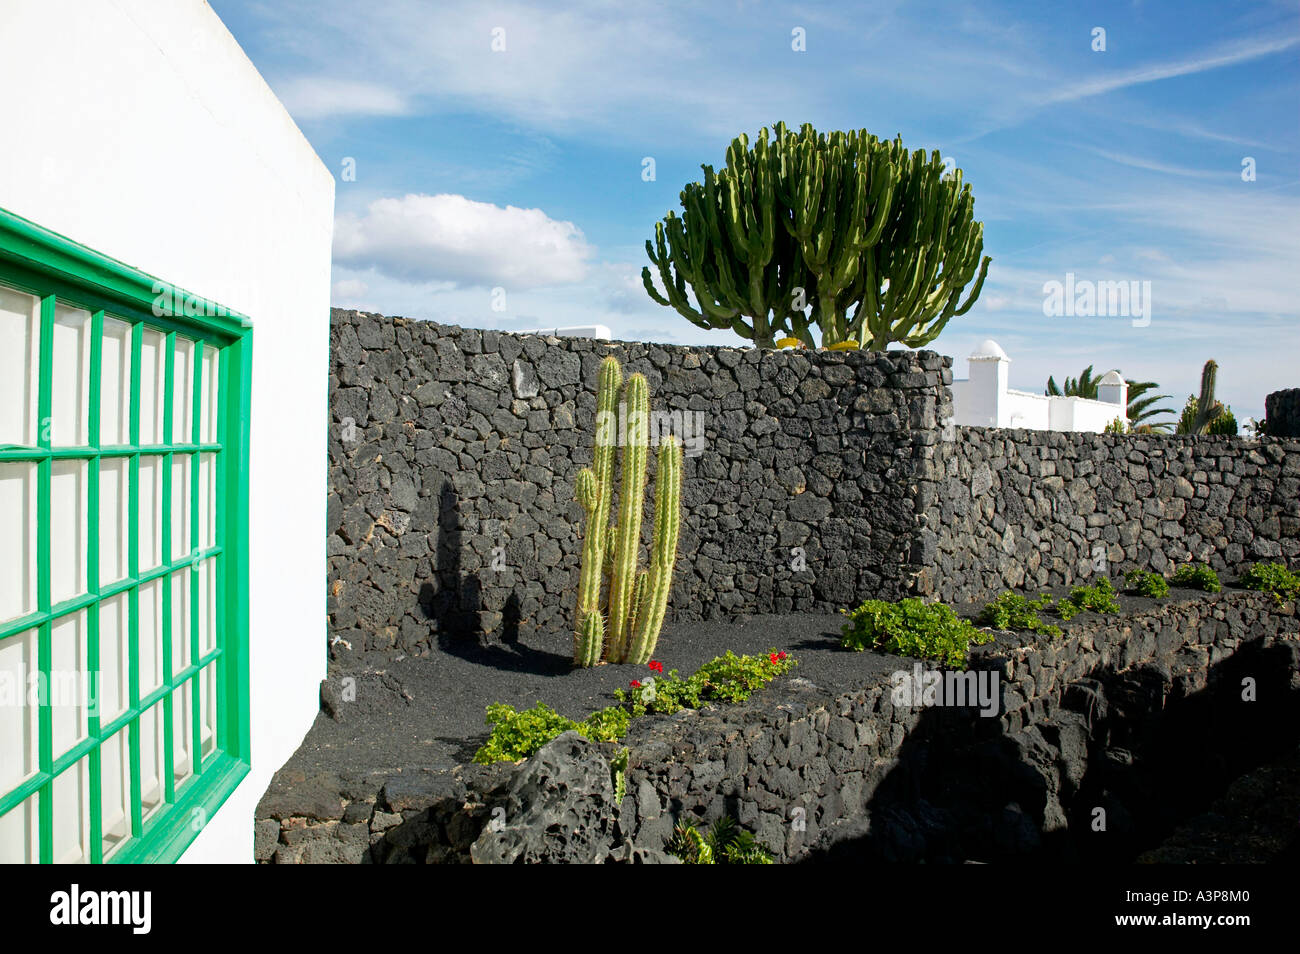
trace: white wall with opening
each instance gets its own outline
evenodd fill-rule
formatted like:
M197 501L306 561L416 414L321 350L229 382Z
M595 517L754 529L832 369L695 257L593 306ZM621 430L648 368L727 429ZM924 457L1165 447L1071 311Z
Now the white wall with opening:
M95 250L251 317L254 325L250 469L250 685L252 772L197 836L182 860L252 861L253 808L274 772L296 748L317 712L318 682L325 675L325 434L333 178L218 17L203 0L8 0L0 6L0 35L7 39L0 60L0 126L10 132L0 153L0 206ZM34 443L33 348L21 346L37 328L30 301L0 288L0 442ZM34 482L21 467L0 467L0 508L22 515L17 533L0 537L0 616L33 603ZM54 443L85 443L86 314L61 309L55 330L56 387L50 423ZM178 553L209 533L210 461L201 457L172 465L199 468L200 518L191 527L189 499L172 500L173 513L163 514L161 493L145 496L143 487L162 487L161 458L143 465L139 531L155 564L163 562L163 525ZM52 475L51 597L77 590L87 532L82 524L88 475L73 462ZM100 475L99 563L102 579L121 570L126 515L119 505L123 475L107 467ZM101 445L126 426L121 384L130 378L129 348L112 346L114 327L106 325L102 370ZM141 443L162 439L164 407L157 390L165 354L155 339L141 349ZM0 774L22 772L32 738L31 718L0 719ZM142 716L146 796L155 800L162 789L161 705L151 723ZM56 778L58 812L70 820L85 818L84 773L70 771ZM100 607L101 672L122 666L114 604ZM79 821L60 827L55 860L85 858L88 829ZM125 795L108 784L103 793L105 842L121 837ZM0 649L0 668L32 667L31 640L10 639ZM173 425L178 429L205 413L179 380ZM175 731L174 774L192 771L191 725ZM6 814L15 845L35 838L34 811ZM75 655L85 648L75 617L55 637L58 652ZM57 744L74 742L82 728L76 711L58 716ZM162 585L188 595L188 581L159 580L154 614L162 613ZM177 350L178 373L187 374L195 355ZM200 712L208 712L211 693L200 680ZM115 766L111 743L104 747L105 778ZM200 745L209 745L211 727L198 725ZM209 583L198 569L200 601ZM190 487L188 469L176 484ZM172 709L188 718L188 704Z

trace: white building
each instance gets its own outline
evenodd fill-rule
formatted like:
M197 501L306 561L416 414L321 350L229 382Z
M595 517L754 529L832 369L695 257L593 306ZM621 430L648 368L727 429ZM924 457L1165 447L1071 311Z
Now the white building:
M1098 384L1098 401L1075 397L1055 397L1009 388L1009 366L1012 361L995 341L986 338L969 358L969 378L953 381L954 421L957 425L1045 430L1101 432L1117 418L1126 420L1127 384L1117 372L1109 371Z
M0 127L7 133L0 154L0 861L252 861L254 807L273 773L296 749L317 712L318 683L325 673L325 443L333 178L236 42L204 0L5 0L0 6Z

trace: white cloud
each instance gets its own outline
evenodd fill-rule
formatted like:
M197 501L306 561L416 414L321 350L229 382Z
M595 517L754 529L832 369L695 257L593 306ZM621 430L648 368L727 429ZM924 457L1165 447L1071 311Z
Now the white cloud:
M278 96L293 115L301 120L347 115L398 116L410 112L410 104L402 93L383 85L318 75L296 77L276 85Z
M359 299L366 294L368 287L366 282L357 278L349 278L336 281L332 284L331 295L331 300L337 303Z
M410 282L444 281L460 286L498 286L514 289L566 284L580 281L587 275L587 262L593 251L573 222L553 220L538 208L501 207L452 194L409 194L401 198L382 198L371 202L362 215L342 214L335 221L334 262L353 268L372 268L385 275Z

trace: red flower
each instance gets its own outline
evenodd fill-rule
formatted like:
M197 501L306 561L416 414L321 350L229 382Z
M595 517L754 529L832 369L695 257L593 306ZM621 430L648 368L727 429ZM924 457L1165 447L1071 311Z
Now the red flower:
M778 661L778 655L775 653L771 653L769 657L771 664L775 665Z
M778 659L784 661L787 657L786 651L782 651L778 653Z
M640 681L636 680L632 680L630 683L630 688L636 689L641 687Z
M648 663L648 667L654 672L663 673L663 663L653 660Z

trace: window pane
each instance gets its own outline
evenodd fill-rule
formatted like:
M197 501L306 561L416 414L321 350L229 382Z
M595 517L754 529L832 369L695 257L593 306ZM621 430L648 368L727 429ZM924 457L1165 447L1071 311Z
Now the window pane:
M37 445L37 402L38 398L40 303L37 297L0 285L0 444Z
M129 838L131 822L129 740L128 730L124 728L100 746L102 851L106 861L112 852Z
M162 564L162 486L163 458L154 456L141 456L139 466L138 535L139 555L139 568L142 572Z
M173 768L174 784L178 785L193 773L192 755L193 747L193 693L194 679L186 681L183 685L172 693L173 737Z
M212 453L199 454L198 495L198 539L196 545L198 549L208 549L215 545L215 533L216 511L215 501L216 489L216 454Z
M170 575L171 595L171 636L172 646L171 657L172 669L170 675L174 675L190 665L191 601L190 571L187 567Z
M164 411L163 390L165 383L164 363L165 347L165 334L147 329L143 332L141 356L140 403L140 445L160 444L164 440L163 415Z
M165 793L164 782L165 766L164 753L165 739L163 729L163 705L161 701L139 716L141 752L140 756L141 800L143 813L146 818L158 809L162 803Z
M171 534L169 559L173 561L184 558L191 551L191 507L192 493L190 473L191 454L176 454L172 456L171 471Z
M48 689L51 711L53 755L56 759L87 737L88 728L88 672L87 613L83 610L60 618L51 623L51 670L49 676Z
M29 863L34 864L39 862L39 820L37 796L33 795L4 815L0 817L0 863L11 864Z
M0 771L0 794L9 792L38 769L38 708L30 704L29 676L38 670L37 645L37 631L34 629L0 640L0 679L13 695L0 706Z
M219 352L211 346L205 346L202 373L202 407L201 412L202 426L202 441L212 443L218 441L217 414L219 395Z
M160 687L163 682L163 655L162 650L163 622L162 580L153 580L139 587L138 656L139 690L142 697Z
M205 656L216 648L216 577L215 558L210 558L199 564L197 571L198 579L198 617L200 654Z
M175 342L173 381L173 402L172 443L190 443L193 439L193 398L195 342L177 335Z
M216 696L216 677L217 663L211 663L203 670L200 682L202 724L201 729L201 757L205 758L216 749L216 719L217 715Z
M25 462L0 463L0 567L4 568L0 575L0 621L16 618L36 611L37 499L37 464Z
M98 562L99 583L103 585L121 580L129 574L128 552L129 542L129 499L128 486L129 464L127 459L102 458L100 462L99 483L99 521Z
M90 862L89 783L89 757L80 760L53 780L53 862L62 864Z
M129 704L129 602L124 592L99 604L99 678L97 699L101 724L109 722L123 713Z
M52 462L51 477L50 548L50 597L53 605L86 592L87 544L87 462L82 460L57 460Z
M126 322L105 316L103 326L100 383L100 446L122 445L130 443L130 399L132 326Z
M56 307L53 335L53 358L52 362L50 442L51 446L85 445L88 441L88 409L90 349L90 312L59 303Z

